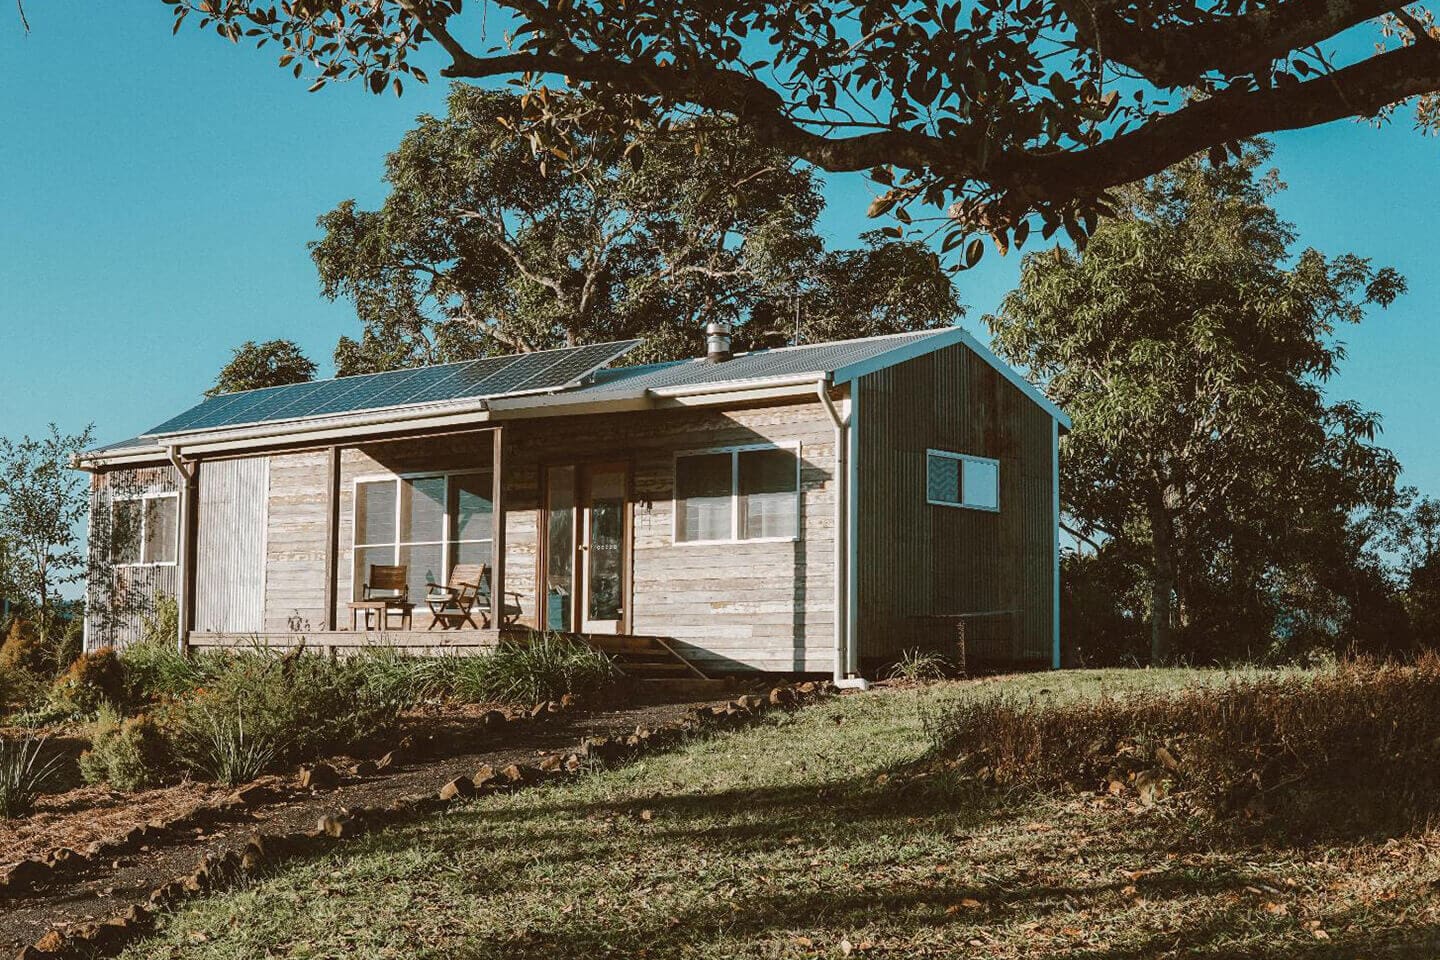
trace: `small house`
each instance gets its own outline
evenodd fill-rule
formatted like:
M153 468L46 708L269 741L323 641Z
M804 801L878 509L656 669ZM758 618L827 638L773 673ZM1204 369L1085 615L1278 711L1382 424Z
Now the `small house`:
M827 673L855 683L916 646L1012 666L1058 664L1058 437L1070 422L1045 396L960 327L731 354L727 329L712 324L707 357L657 364L623 365L637 341L582 346L249 391L210 398L128 441L90 450L79 464L93 474L91 538L97 572L89 586L87 646L124 645L154 626L160 600L174 599L180 643L196 648L254 643L347 649L378 644L456 652L493 645L505 631L563 630L618 651L662 651L693 675L744 672Z

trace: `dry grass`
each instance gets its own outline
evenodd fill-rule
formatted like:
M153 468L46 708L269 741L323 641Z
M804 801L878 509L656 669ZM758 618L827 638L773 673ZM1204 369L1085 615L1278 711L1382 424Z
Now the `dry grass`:
M1066 704L1118 689L1227 684L1228 674L1170 672L1045 675L851 696L572 783L480 800L456 812L359 841L334 855L289 866L246 890L195 902L165 921L161 933L125 956L235 960L254 957L652 958L953 957L1148 960L1161 957L1430 958L1440 953L1440 835L1307 847L1197 843L1181 812L1163 805L1149 809L1110 795L1000 791L946 768L910 773L929 752L921 715L1008 689Z

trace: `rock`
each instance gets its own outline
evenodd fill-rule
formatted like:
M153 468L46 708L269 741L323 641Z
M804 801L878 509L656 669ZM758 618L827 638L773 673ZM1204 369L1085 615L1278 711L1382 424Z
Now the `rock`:
M128 921L134 924L143 924L148 922L151 918L151 911L145 906L139 903L135 903L128 907L121 916Z
M374 775L378 770L377 764L373 761L367 760L361 760L349 769L350 775L358 777L366 777Z
M1156 751L1156 760L1166 769L1174 773L1179 773L1181 766L1181 762L1177 756L1171 750L1164 746L1160 746Z
M52 929L35 942L34 946L41 954L52 954L60 952L65 947L65 937L58 930Z
M788 706L794 703L796 699L795 691L787 686L778 686L769 691L768 700L771 705L778 706Z
M321 818L317 824L317 831L335 839L342 839L355 836L358 832L358 824L353 818L343 815L328 815Z
M235 791L227 797L225 803L241 807L249 807L258 805L270 798L271 792L267 786L260 784L251 784Z
M549 773L559 771L563 763L563 758L557 754L549 754L542 758L538 763L538 767L541 771Z
M514 785L526 782L530 778L527 774L527 768L513 763L503 768L500 772L500 776Z
M503 712L499 710L489 710L482 716L481 721L484 728L491 729L502 727L509 722L509 717Z
M79 853L72 848L62 847L51 851L46 858L52 866L64 863L74 858L79 858Z
M572 693L566 693L560 698L559 702L561 707L567 709L575 706L578 701L576 695Z
M805 696L812 696L817 693L819 687L814 681L807 681L800 684L797 689L799 694Z
M35 860L23 860L16 864L3 874L0 874L0 880L12 893L29 889L49 878L53 871L49 865L41 861Z
M384 771L396 763L395 751L393 750L386 753L374 763L374 768L376 772Z
M545 706L547 714L556 714L562 712L564 708L559 701L552 700L547 702Z
M564 768L566 772L574 773L580 770L584 764L579 754L572 753L565 758L564 763Z
M338 772L330 764L322 762L300 767L300 785L302 789L325 790L334 788L339 785L340 778Z
M484 764L479 768L471 779L474 786L478 790L485 787L497 779L497 773L490 764Z
M533 719L537 719L546 714L548 705L545 703L537 703L529 712L529 716Z
M1170 781L1168 776L1164 771L1157 769L1150 769L1140 772L1135 779L1135 786L1142 806L1151 806L1163 799L1168 795L1170 788Z
M764 701L759 697L755 695L744 695L735 702L740 708L749 712L753 712L761 710L764 705Z
M459 798L468 798L475 794L475 784L470 777L461 776L447 783L440 789L439 794L440 799L449 801Z
M97 857L104 853L105 849L105 844L100 841L94 841L85 848L85 854L87 858L92 858Z
M254 872L259 870L264 864L267 858L267 852L265 839L262 835L256 834L249 839L241 855L241 869L247 872Z

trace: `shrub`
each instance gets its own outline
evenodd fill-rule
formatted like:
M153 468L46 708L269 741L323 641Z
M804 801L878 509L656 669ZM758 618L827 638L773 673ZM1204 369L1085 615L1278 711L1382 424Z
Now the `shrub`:
M116 789L129 792L141 790L159 783L166 767L169 749L159 726L146 714L124 719L109 705L102 707L91 735L91 748L80 756L79 765L82 776L87 783L107 782Z
M50 696L51 702L57 709L71 716L94 714L105 702L119 707L125 703L125 668L115 650L109 647L103 647L91 653L81 655L53 685Z
M35 623L17 617L11 622L3 643L0 647L0 671L22 670L40 676L50 677L54 675L56 667L53 648L44 641Z
M1413 666L1350 664L1315 674L1292 673L1168 695L1128 694L1124 701L1109 698L1052 705L998 696L954 705L926 720L934 746L970 772L1006 786L1132 789L1141 784L1169 784L1209 814L1221 817L1240 815L1297 839L1374 833L1391 834L1421 827L1440 810L1440 658L1432 656Z
M24 816L31 812L38 797L53 781L58 771L60 760L58 755L42 761L46 739L28 737L12 741L0 738L0 818L10 819Z
M362 666L367 693L381 701L404 705L440 700L453 696L458 661L466 658L450 655L434 657L414 656L393 648L380 647L362 652L355 660Z
M296 651L280 656L262 650L229 655L208 686L176 704L169 711L168 725L173 729L180 762L200 775L215 775L219 762L230 753L269 756L276 764L305 759L348 748L390 728L401 705L388 694L368 687L361 659L341 660Z
M453 695L459 699L472 702L492 701L525 704L555 699L567 693L578 694L594 693L619 681L620 672L608 655L582 642L553 632L531 638L502 640L493 653L478 657L456 658Z
M915 682L942 680L956 671L952 660L937 652L913 648L902 652L901 656L888 672L888 676L893 679Z

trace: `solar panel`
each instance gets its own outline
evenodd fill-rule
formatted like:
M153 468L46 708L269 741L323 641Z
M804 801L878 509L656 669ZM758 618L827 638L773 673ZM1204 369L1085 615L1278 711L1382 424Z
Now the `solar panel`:
M559 390L579 383L592 373L633 349L640 341L635 340L480 359L444 365L364 375L229 394L207 400L156 427L144 437L243 426L462 399L496 397L519 391Z

